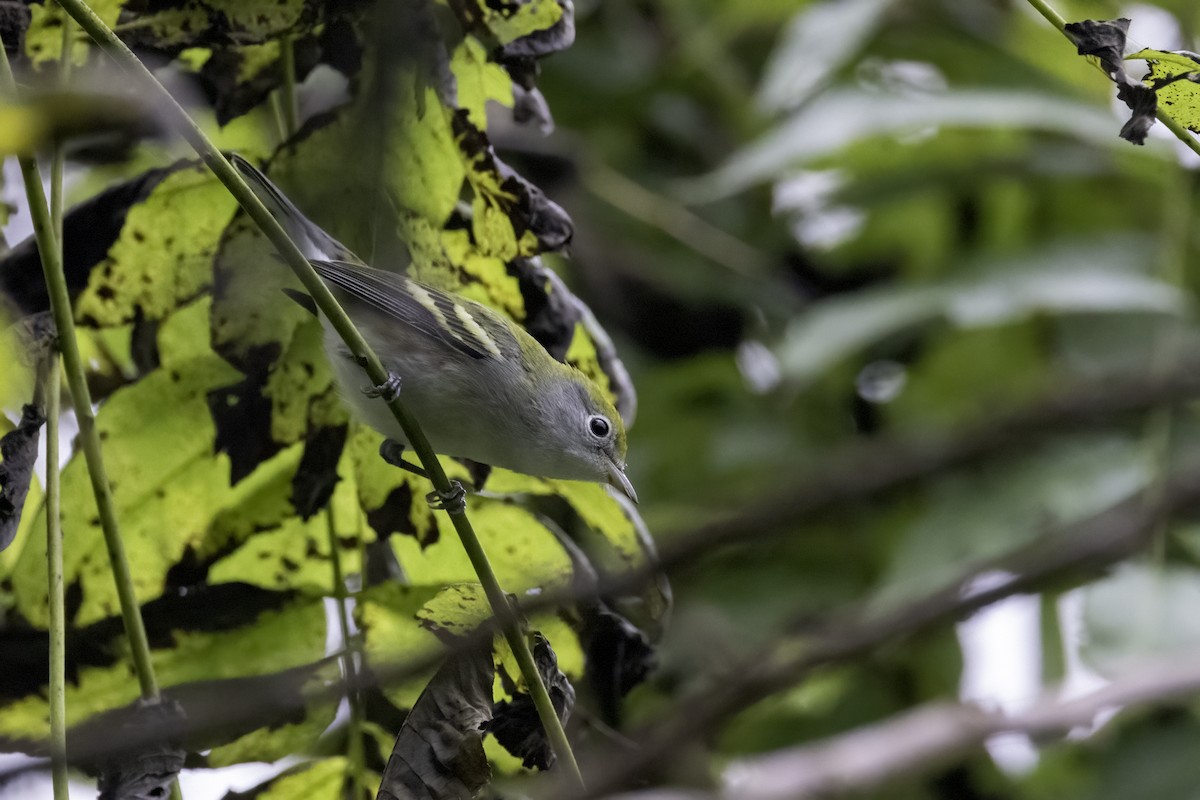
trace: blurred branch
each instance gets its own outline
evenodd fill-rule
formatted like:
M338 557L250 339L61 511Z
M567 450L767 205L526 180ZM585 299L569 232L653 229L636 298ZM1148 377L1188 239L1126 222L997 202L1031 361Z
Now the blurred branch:
M717 227L673 199L657 194L602 163L594 162L580 171L581 184L598 198L642 223L656 227L688 248L742 276L755 277L765 273L771 263L766 254Z
M637 749L624 748L611 761L600 754L594 797L608 794L645 772L679 745L702 738L728 717L776 691L797 682L820 667L843 662L880 647L961 618L1010 595L1041 590L1112 565L1143 549L1151 538L1155 521L1161 516L1200 503L1200 467L1174 476L1167 484L1160 504L1148 506L1143 493L1054 535L968 571L947 586L882 613L870 607L852 609L829 617L819 628L806 623L803 642L793 638L755 654L733 668L700 680L701 689L686 696L666 721L640 736ZM90 730L71 734L70 762L87 762L144 747L164 738L183 742L191 749L204 749L233 734L239 735L288 718L306 706L337 701L346 694L423 677L444 660L477 648L490 648L499 623L493 618L444 649L400 661L374 664L342 681L306 683L318 667L342 655L337 653L316 663L272 675L209 681L173 687L166 694L185 708L185 716L146 726L116 742L107 733L111 726L87 724ZM548 593L519 607L524 615L607 594L604 580L577 591ZM1004 579L976 589L980 575L1004 574Z
M1200 396L1200 357L1193 353L1179 360L1170 375L1154 370L1081 383L1028 406L955 431L877 440L836 451L820 465L782 483L740 510L686 532L661 536L657 562L610 580L601 590L614 595L638 587L658 572L669 571L689 563L725 545L757 543L793 530L790 526L845 505L897 489L915 481L989 457L1021 452L1037 437L1087 429L1111 423L1116 416L1168 406Z
M1035 738L1062 735L1074 728L1091 726L1099 715L1107 710L1166 704L1200 692L1200 658L1193 657L1183 661L1176 659L1150 664L1113 683L1075 699L1061 700L1063 688L1047 693L1041 701L1025 711L1009 715L984 710L978 706L945 702L926 704L883 721L820 741L733 762L723 771L723 789L709 793L672 794L660 790L619 795L621 800L666 800L670 798L698 800L797 800L873 790L897 778L936 769L969 755L994 734L1023 733Z
M1149 505L1145 491L1099 514L988 563L973 567L947 586L882 612L870 606L829 619L818 631L767 648L701 683L700 688L685 694L661 722L642 733L639 748L613 759L603 755L591 764L588 798L602 797L620 789L669 761L669 756L682 745L704 739L731 716L780 690L794 685L822 667L844 662L949 622L956 621L1007 596L1042 590L1083 574L1093 574L1144 549L1152 539L1157 519L1200 503L1200 468L1194 467L1171 477L1166 483L1160 503ZM984 583L977 580L983 576L1002 578Z

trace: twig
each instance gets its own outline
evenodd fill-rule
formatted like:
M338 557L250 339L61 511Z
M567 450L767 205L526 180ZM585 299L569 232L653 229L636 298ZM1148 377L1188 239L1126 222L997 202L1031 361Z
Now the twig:
M343 642L341 659L344 684L348 686L356 681L356 668L355 664L356 650L352 645L352 634L347 607L347 594L345 580L341 566L332 497L326 508L326 518L333 578L333 596L337 607L338 623ZM354 798L360 798L367 792L363 782L364 765L362 741L362 696L360 692L348 691L346 697L349 708L347 767L351 772L350 781L355 790Z
M299 120L298 101L296 93L296 78L293 40L291 36L285 35L280 40L280 64L283 80L271 97L277 125L280 131L281 140L286 141L296 134L299 128Z
M52 786L55 800L69 800L69 784L66 755L67 731L65 697L65 606L63 560L63 540L60 511L61 478L59 452L61 385L60 361L57 345L51 352L46 376L46 496L44 509L47 523L47 570L49 657L48 696L50 731ZM60 264L62 260L64 190L63 181L64 147L63 142L55 142L51 159L50 193L50 213ZM59 89L68 90L72 61L72 26L69 19L64 17L62 24L61 53L58 76Z
M46 373L45 411L46 423L46 493L44 507L47 525L47 581L49 620L49 662L48 695L53 788L55 800L67 800L69 791L66 755L65 664L65 613L63 567L63 545L60 510L60 495L61 479L59 458L60 364L56 350L49 359L50 365Z
M76 338L72 309L64 275L61 254L36 161L30 157L18 157L64 364L79 429L79 433L117 591L123 622L142 696L147 699L158 698L159 692L152 665L149 646L119 528L111 488L108 481L85 373ZM0 87L15 95L16 85L6 53L0 46Z
M194 121L128 47L106 25L82 0L59 0L71 16L123 69L162 97L167 113L173 115L182 135L262 231L297 277L374 385L383 385L389 381L389 374L300 250L236 171ZM465 507L460 504L446 509L517 661L555 754L579 786L583 780L564 730L551 701L517 617L497 579L484 550L466 514ZM440 496L452 496L453 488L421 428L397 395L386 403Z
M766 254L712 224L676 201L659 195L637 183L604 164L597 161L584 168L580 175L581 184L598 198L635 219L658 228L677 241L737 274L749 277L762 276L767 270L770 264Z

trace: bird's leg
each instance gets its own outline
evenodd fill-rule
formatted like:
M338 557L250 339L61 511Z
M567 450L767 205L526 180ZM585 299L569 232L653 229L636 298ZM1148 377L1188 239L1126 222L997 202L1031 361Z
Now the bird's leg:
M444 510L452 514L460 514L464 512L466 507L465 497L466 491L460 482L452 479L450 491L442 492L436 490L428 493L425 499L434 510Z
M401 457L406 445L391 439L385 439L379 446L379 456L387 463L398 468L405 470L424 478L428 479L427 473L420 467L406 461Z
M389 371L387 379L381 384L374 386L366 387L362 389L363 393L368 397L378 397L383 398L385 402L390 402L395 399L400 395L402 386L402 378L397 374Z

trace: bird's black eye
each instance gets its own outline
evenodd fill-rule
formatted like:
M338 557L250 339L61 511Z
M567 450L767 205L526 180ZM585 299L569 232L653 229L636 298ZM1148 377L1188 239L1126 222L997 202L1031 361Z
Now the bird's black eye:
M608 420L604 416L598 415L592 415L588 421L588 428L592 435L602 439L608 437L611 431L611 426Z

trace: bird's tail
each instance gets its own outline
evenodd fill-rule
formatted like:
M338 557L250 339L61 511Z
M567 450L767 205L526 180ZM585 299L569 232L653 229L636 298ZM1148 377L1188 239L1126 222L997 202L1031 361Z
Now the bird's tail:
M260 171L240 155L232 154L229 160L245 179L250 187L297 245L304 256L311 260L356 260L352 253L343 245L310 220L283 194L281 190Z

